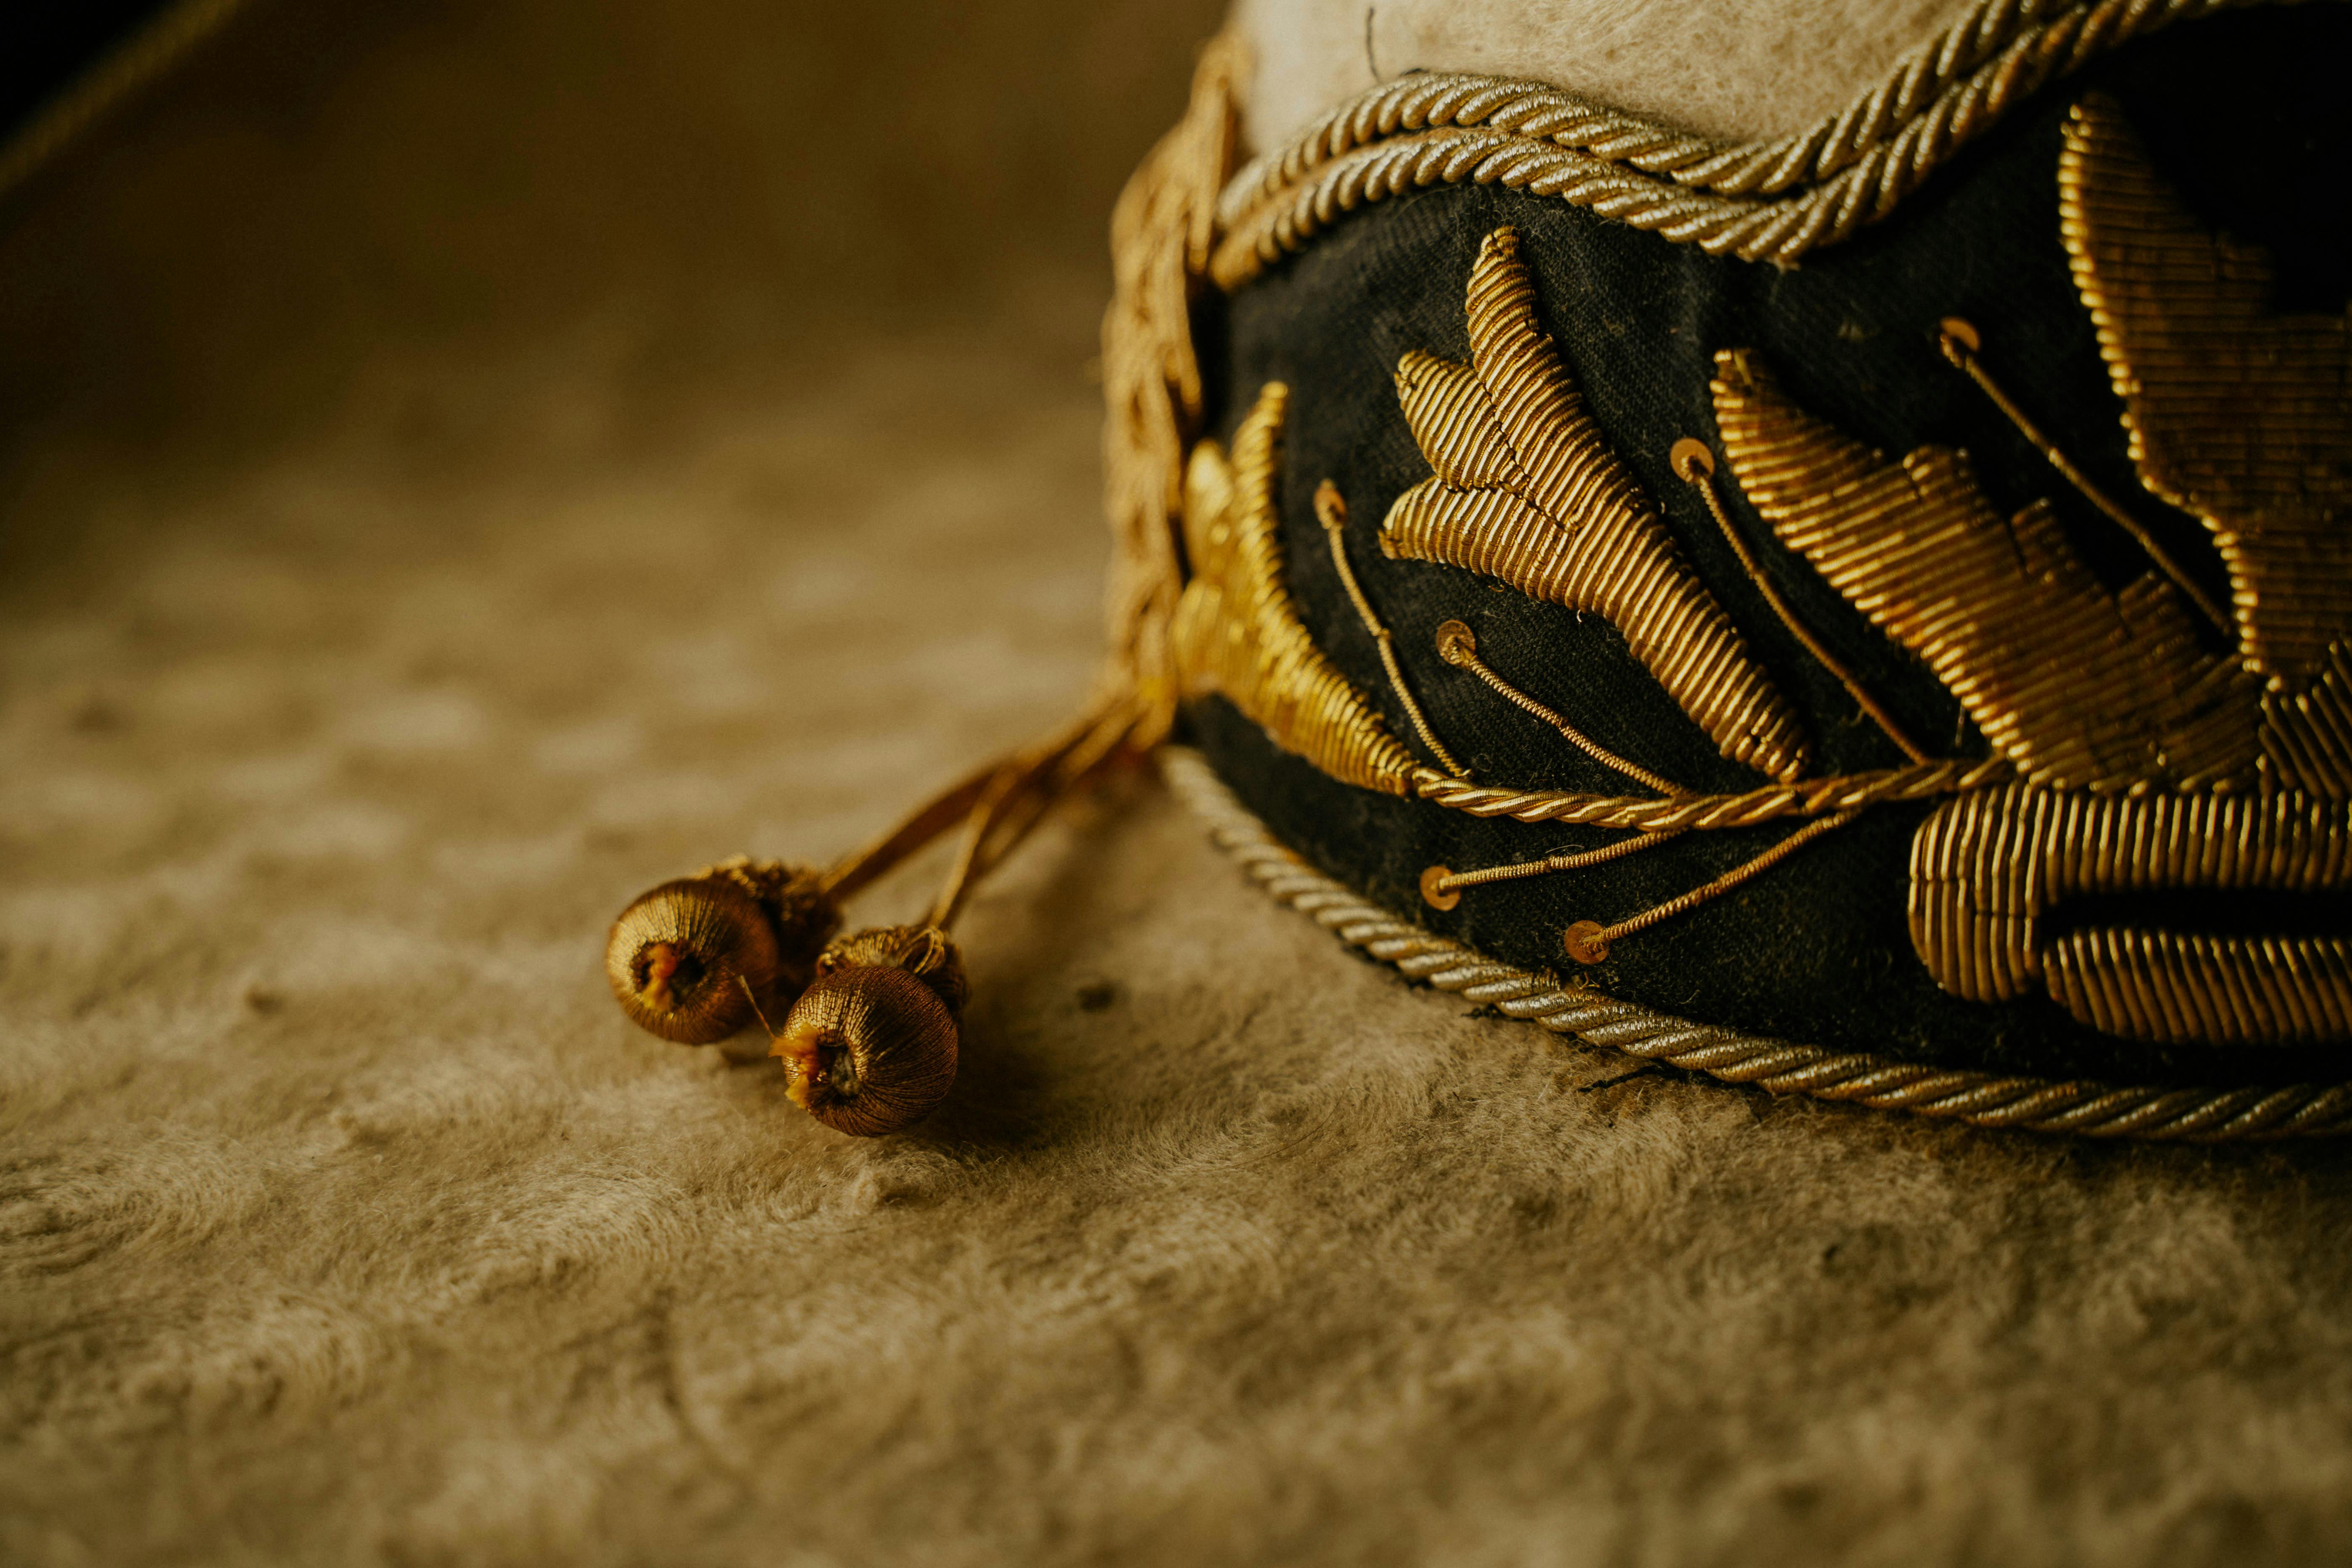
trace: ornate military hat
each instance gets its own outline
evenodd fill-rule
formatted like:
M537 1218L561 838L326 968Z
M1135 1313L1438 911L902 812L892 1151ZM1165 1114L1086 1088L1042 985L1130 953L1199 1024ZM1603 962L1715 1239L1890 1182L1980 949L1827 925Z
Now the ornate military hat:
M1377 960L1521 1020L1717 1079L1994 1125L2152 1138L2334 1132L2352 1122L2352 113L2336 79L2352 52L2352 11L2339 4L1990 0L1831 119L1768 142L1710 141L1529 81L1417 70L1381 83L1244 163L1238 109L1248 51L1230 36L1204 51L1188 114L1135 176L1113 226L1118 293L1107 326L1112 654L1097 696L1065 732L958 784L875 847L828 870L732 863L647 895L614 929L609 973L634 1015L672 1038L717 1039L765 1017L803 1101L851 1131L887 1131L947 1093L964 977L944 932L968 889L1061 794L1152 751L1255 879ZM839 900L920 844L952 831L962 847L927 921L836 940Z

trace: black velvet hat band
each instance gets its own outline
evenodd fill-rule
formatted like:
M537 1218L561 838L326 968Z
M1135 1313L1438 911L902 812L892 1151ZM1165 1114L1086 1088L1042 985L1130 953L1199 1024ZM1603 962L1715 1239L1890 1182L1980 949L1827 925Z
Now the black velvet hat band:
M1183 507L1187 584L1173 626L1185 733L1279 839L1373 903L1496 959L1689 1020L1936 1067L2127 1084L2264 1085L2340 1081L2352 1036L2352 578L2346 112L2326 68L2352 56L2352 13L2314 5L2192 21L2121 48L2046 89L1935 171L1888 216L1788 267L1706 251L1537 192L1442 181L1349 211L1193 315L1206 416Z

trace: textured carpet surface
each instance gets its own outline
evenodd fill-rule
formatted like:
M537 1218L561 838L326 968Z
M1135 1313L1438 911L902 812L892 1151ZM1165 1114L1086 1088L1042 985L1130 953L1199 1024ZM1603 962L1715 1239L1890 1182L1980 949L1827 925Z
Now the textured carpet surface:
M634 1034L602 991L603 926L639 887L729 851L830 856L958 769L1057 720L1085 686L1097 639L1097 409L1083 371L1101 283L1083 254L1024 256L1001 288L925 249L956 310L766 304L744 281L790 258L792 225L728 252L646 184L583 195L498 177L462 212L384 191L458 177L416 105L520 94L533 108L478 166L592 134L633 76L541 82L553 11L376 26L268 87L173 98L37 191L0 247L9 415L0 581L0 1563L2289 1563L2352 1548L2352 1167L2342 1149L2140 1150L1986 1134L1680 1080L1413 990L1260 897L1148 779L1128 782L1041 836L979 898L962 930L977 988L956 1095L916 1133L865 1143L829 1135L788 1105L772 1073ZM1175 47L1119 112L1080 122L1126 161L1182 89ZM157 205L238 215L199 245L149 238ZM857 914L908 914L940 869L935 858L877 890ZM716 9L680 82L749 47Z

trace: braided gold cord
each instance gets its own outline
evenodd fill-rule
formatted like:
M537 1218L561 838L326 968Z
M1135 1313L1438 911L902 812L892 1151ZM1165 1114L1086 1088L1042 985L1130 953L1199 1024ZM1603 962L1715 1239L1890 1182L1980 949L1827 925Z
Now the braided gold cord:
M1498 184L1562 199L1709 252L1788 264L1884 216L1943 161L2034 92L2122 43L2180 22L2271 0L2108 0L2066 5L2045 0L1990 0L1840 114L1789 137L1741 144L1720 144L1586 103L1545 84L1435 72L1398 80L1339 108L1286 147L1253 162L1228 185L1216 208L1223 237L1210 266L1223 288L1234 289L1347 210L1423 185L1451 183Z
M1743 793L1670 796L1615 796L1554 791L1522 791L1480 785L1421 767L1412 774L1412 792L1422 799L1477 816L1657 831L1691 828L1711 830L1740 828L1791 816L1826 816L1876 805L1958 795L2009 783L2015 772L2004 758L1941 760L1898 769L1860 773L1767 786Z
M1424 984L1549 1030L1649 1060L1781 1094L1798 1093L1986 1126L2109 1138L2208 1142L2330 1135L2352 1130L2352 1084L2237 1088L2132 1086L2000 1075L1896 1062L1874 1054L1833 1051L1680 1020L1495 961L1396 917L1309 868L1273 838L1195 752L1169 747L1161 753L1161 772L1176 793L1208 823L1213 837L1265 892L1310 917L1350 945Z
M1245 65L1239 41L1226 34L1210 41L1199 59L1187 114L1149 153L1118 199L1110 226L1115 292L1103 324L1106 509L1114 542L1105 595L1109 648L1100 686L1108 695L1136 694L1147 710L1138 739L1146 745L1165 733L1174 719L1177 690L1169 638L1181 584L1176 542L1184 463L1202 415L1203 391L1189 320L1214 239L1213 203L1234 163L1238 119L1233 84Z

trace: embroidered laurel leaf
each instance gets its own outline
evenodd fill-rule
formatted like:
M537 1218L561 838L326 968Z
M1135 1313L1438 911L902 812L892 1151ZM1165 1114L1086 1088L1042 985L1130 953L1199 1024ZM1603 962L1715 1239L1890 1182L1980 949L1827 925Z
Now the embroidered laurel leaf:
M1386 729L1379 714L1318 648L1297 615L1286 584L1273 494L1288 391L1281 383L1269 383L1235 432L1231 461L1214 440L1197 444L1187 468L1183 517L1192 576L1178 605L1173 631L1177 666L1186 697L1220 693L1264 730L1275 743L1345 783L1396 795L1409 795L1415 759Z
M2271 678L2261 737L2267 765L2282 784L2336 797L2352 794L2352 733L2334 728L2346 707L2343 647L2352 637L2352 317L2273 313L2273 262L2264 250L2210 231L2151 165L2137 136L2112 100L2094 93L2071 111L2059 166L2062 231L2077 289L2092 317L2128 434L2136 470L2147 491L2203 521L2231 576L2231 611L2244 661Z
M1490 234L1471 273L1466 301L1473 363L1463 367L1415 351L1402 357L1395 374L1400 404L1434 477L1401 496L1381 525L1381 546L1391 557L1448 564L1497 578L1535 598L1603 616L1624 635L1630 649L1727 756L1785 780L1802 773L1806 751L1794 714L1746 648L1738 632L1675 546L1638 481L1605 443L1557 349L1536 323L1533 286L1510 228Z
M2232 575L2232 603L2248 656L2299 674L2321 663L2326 646L2352 628L2352 534L2341 514L2352 499L2352 317L2272 312L2274 267L2267 252L2210 231L2152 167L2136 135L2112 101L2095 93L2072 110L2060 165L2062 228L2076 285L2095 322L2142 481L2152 493L2205 521Z
M2254 681L2231 658L2202 651L2177 590L2152 573L2111 595L2075 553L2044 501L2004 521L1984 497L1964 454L1928 446L1894 462L1797 407L1749 351L1720 353L1712 392L1724 447L1742 489L1782 542L1803 555L1864 616L1927 662L1996 747L2037 785L2116 789L2147 781L2190 788L2242 774L2254 757Z

